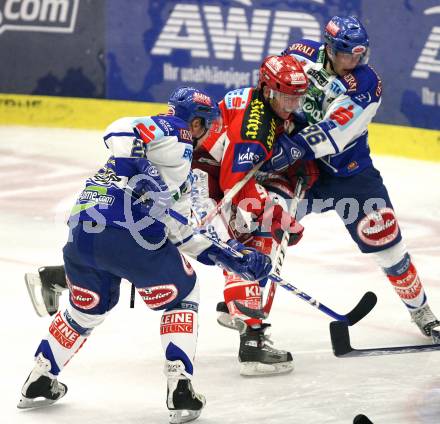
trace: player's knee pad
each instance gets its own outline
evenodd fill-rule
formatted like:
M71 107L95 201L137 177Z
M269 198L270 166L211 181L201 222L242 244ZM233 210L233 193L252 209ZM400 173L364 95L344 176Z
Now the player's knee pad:
M70 317L74 326L78 326L78 328L82 328L88 331L88 335L96 327L104 321L107 316L109 312L102 314L89 314L85 312L80 311L76 309L71 306L69 306L66 311L66 312Z
M406 246L402 240L400 242L393 246L389 248L376 252L372 253L380 267L385 270L393 267L403 260L406 255L408 255Z
M241 319L249 325L254 325L261 324L262 320L258 319L249 318L241 313L235 305L234 301L237 301L249 308L256 309L261 309L262 301L262 289L260 286L258 281L248 281L241 278L241 277L231 273L226 273L226 283L224 289L224 300L228 307L229 312L232 317Z

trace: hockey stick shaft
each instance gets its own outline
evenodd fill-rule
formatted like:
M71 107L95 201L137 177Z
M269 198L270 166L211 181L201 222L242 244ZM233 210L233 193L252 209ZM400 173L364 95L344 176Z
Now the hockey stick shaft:
M274 260L274 274L280 277L282 266L284 262L288 245L289 237L288 231L285 231L282 238L281 242L278 247ZM299 203L303 184L303 180L300 176L297 181L294 193L294 197L292 198L289 206L288 211L289 216L296 216L297 208ZM266 301L262 309L264 313L264 318L267 318L269 314L272 307L273 302L276 291L277 284L271 280L271 281L267 296Z
M209 213L198 223L198 226L201 227L209 222L220 212L222 208L233 200L233 199L242 189L250 180L262 166L265 162L263 161L259 163L247 173L243 179L238 182L232 187Z
M377 299L374 293L370 292L367 292L352 311L345 315L339 314L310 296L282 278L274 274L270 274L268 278L280 285L285 289L332 318L348 323L348 325L353 325L369 313L376 303ZM243 257L243 254L233 249L227 244L221 241L213 239L208 235L206 233L201 232L199 233L218 247L229 252L229 253L238 258ZM190 225L188 219L183 216L179 213L171 209L168 212L170 216L184 225ZM251 316L257 310L245 307L239 304L237 307L245 314ZM264 318L264 316L256 316L259 318Z

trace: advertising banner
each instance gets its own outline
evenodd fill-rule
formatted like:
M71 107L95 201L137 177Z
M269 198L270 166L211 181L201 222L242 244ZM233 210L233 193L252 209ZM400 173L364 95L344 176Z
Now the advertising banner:
M105 16L105 2L92 0L0 0L0 93L33 94L78 97L105 97L104 44Z
M220 99L228 90L256 84L259 64L265 55L278 54L288 45L302 37L321 41L324 24L334 15L357 15L365 25L369 33L371 45L371 64L383 79L384 88L383 101L375 122L440 129L440 0L434 0L295 0L285 1L263 0L203 0L146 1L128 0L122 9L118 0L109 0L108 5L107 58L107 94L109 98L143 100L165 102L169 91L179 85L196 85Z

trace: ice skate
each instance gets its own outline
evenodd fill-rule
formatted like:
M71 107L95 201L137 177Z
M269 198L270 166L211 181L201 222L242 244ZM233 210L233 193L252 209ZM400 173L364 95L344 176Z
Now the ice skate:
M413 322L418 326L423 335L430 337L431 335L431 330L436 327L440 325L440 323L431 310L428 304L426 304L420 308L410 312L411 317Z
M28 377L22 388L22 396L17 406L20 409L25 409L43 407L51 405L63 397L67 392L67 386L57 381L57 379L50 375L49 371L51 367L50 361L44 357L41 352L36 359L36 363L32 371Z
M206 402L205 398L203 395L195 393L190 380L185 372L183 362L179 361L167 361L166 367L166 371L168 379L167 384L167 405L169 412L169 422L172 424L178 424L193 421L199 417Z
M245 332L247 326L245 322L238 318L233 318L230 314L227 306L225 302L220 302L217 304L216 311L218 312L217 321L221 326L238 331L241 334Z
M240 374L247 376L264 375L281 374L290 372L294 369L292 356L290 352L279 350L270 346L272 343L265 334L265 331L271 324L263 324L260 328L256 329L248 327L244 333L240 335L240 339L239 360L241 364Z
M48 315L53 315L58 311L59 303L59 298L61 294L67 287L64 268L63 266L50 266L38 268L39 274L25 273L25 280L26 286L36 313L41 317Z

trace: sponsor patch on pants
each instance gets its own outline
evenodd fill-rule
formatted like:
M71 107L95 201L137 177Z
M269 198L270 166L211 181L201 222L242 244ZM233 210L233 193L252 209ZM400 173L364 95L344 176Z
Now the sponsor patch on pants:
M370 213L359 222L357 226L357 233L360 239L366 244L372 246L383 246L395 240L399 232L398 224L393 209L389 208L382 208L377 211Z
M142 298L149 308L155 309L165 305L173 301L177 297L178 293L177 287L173 284L165 284L156 286L137 289Z

